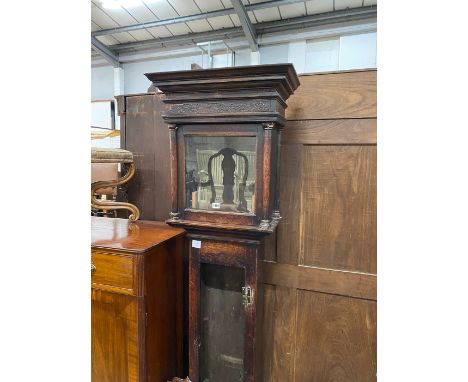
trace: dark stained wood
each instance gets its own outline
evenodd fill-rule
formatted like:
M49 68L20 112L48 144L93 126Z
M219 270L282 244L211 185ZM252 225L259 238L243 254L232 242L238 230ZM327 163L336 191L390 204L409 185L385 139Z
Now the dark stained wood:
M154 167L154 183L153 187L154 209L154 215L148 219L162 221L169 218L169 211L167 207L171 200L170 193L170 181L169 183L171 167L170 162L166 159L170 156L169 136L166 125L161 117L167 109L167 105L163 103L164 95L160 94L156 94L152 96L153 100L153 111L154 131L153 140L149 150L155 153L153 165Z
M276 261L277 261L277 238L278 230L275 231L275 232L269 235L264 238L264 248L263 255L261 259L261 260Z
M370 274L345 271L340 271L313 267L299 266L269 262L263 262L264 269L263 273L262 282L269 284L304 290L321 292L365 299L376 300L377 296L377 279L374 274Z
M140 216L142 220L150 219L154 215L155 201L154 194L155 171L150 169L154 167L155 157L155 152L151 145L154 141L153 134L154 136L153 97L139 96L126 98L126 129L125 133L126 149L133 152L136 171L132 181L127 187L127 193L129 202L134 202L141 211L145 211L145 215ZM137 190L138 194L133 193Z
M182 372L182 309L182 296L177 294L177 286L182 283L181 269L177 267L177 262L181 260L181 240L172 240L158 247L155 253L146 260L144 271L145 284L146 328L146 356L149 361L147 365L148 381L163 381L174 375L174 371Z
M182 312L183 297L179 286L183 281L180 263L182 259L181 246L184 232L180 229L170 227L163 223L139 221L132 223L124 219L92 218L92 235L91 258L94 269L91 276L92 296L92 380L96 382L119 381L149 382L164 381L182 373Z
M272 132L271 127L265 129L264 133L263 142L263 162L262 166L263 176L262 208L262 219L268 221L269 217L270 219L269 213L271 212L270 205L270 192L271 184L270 180L271 176L271 161L272 139ZM276 169L276 162L275 167Z
M262 332L261 340L259 343L260 349L271 349L264 354L268 355L261 357L260 363L261 375L261 381L272 381L272 373L276 370L273 366L272 356L274 347L273 343L274 323L273 317L275 316L275 286L263 285L263 303L261 306L263 313L263 325L259 332Z
M264 235L275 232L279 219L278 203L279 193L278 181L279 131L285 124L284 113L285 101L300 84L292 64L271 65L145 74L165 95L164 102L171 106L163 116L170 129L170 147L172 211L169 224L187 229L189 242L189 378L195 382L203 380L230 382L238 381L251 382L262 380L261 350L258 345L262 340L260 333L264 293L258 281L258 259L266 256L271 259L271 252L276 247L275 238L268 242L267 255L264 246ZM186 154L187 141L194 135L204 137L251 137L256 146L255 155L255 210L247 213L196 209L187 201ZM223 155L223 204L232 205L235 163L232 155L240 149L234 147L224 147L215 156ZM234 288L230 290L212 287L217 283ZM243 296L243 288L250 291L249 297ZM244 169L244 187L248 172ZM211 177L211 189L215 190ZM211 166L207 171L211 175ZM190 178L188 184L194 184Z
M283 131L281 158L280 210L283 217L277 231L277 253L272 245L263 258L271 261L262 263L261 280L265 283L263 335L264 364L264 382L277 381L305 382L314 381L375 381L376 343L376 247L375 243L376 221L376 118L375 71L300 76L301 87L288 101L288 121ZM288 309L286 320L278 320L282 315L282 309ZM288 350L293 342L295 351Z
M301 221L302 217L300 213L302 210L302 174L298 171L302 166L302 145L283 145L281 148L281 155L282 161L280 169L280 177L281 181L280 192L280 208L282 219L278 227L277 252L277 261L281 263L294 264L298 264L298 257L301 252Z
M296 338L295 381L322 382L326 381L349 382L376 382L376 302L298 290L298 298L297 327L301 333Z
M307 75L300 76L301 87L295 93L288 101L288 107L286 111L287 120L326 119L351 118L375 118L377 110L376 93L376 89L377 71L365 71L338 73Z
M377 122L375 118L370 118L366 119L344 119L288 121L287 126L283 135L283 141L284 145L293 144L376 144L377 136Z
M264 324L262 328L263 333L263 337L262 349L264 350L263 365L264 381L294 381L294 364L296 356L296 339L294 334L297 333L296 326L297 294L297 290L278 286L265 285L264 292Z
M280 208L282 219L278 227L277 237L266 237L261 259L279 262L263 264L264 293L261 292L264 314L260 324L262 333L257 333L262 355L260 362L263 376L257 380L266 382L279 381L303 382L307 381L375 381L375 325L376 254L375 239L375 193L376 127L376 70L300 76L301 86L288 101L287 122L282 134L280 173ZM169 136L166 124L163 130L157 130L157 139L169 147ZM161 198L156 194L166 213L171 211L170 198ZM215 232L197 231L200 240L214 237ZM168 188L170 176L168 171L161 182ZM205 112L213 110L214 105L198 109ZM190 304L190 313L184 315L187 319L195 314ZM246 105L231 103L232 107L242 108ZM168 155L163 163L169 165ZM186 103L201 101L188 99ZM178 376L188 375L186 370ZM243 241L249 244L251 237Z
M302 170L303 184L303 228L304 258L301 264L328 268L354 270L371 273L376 273L376 146L305 146L303 150L303 166Z
M118 100L121 122L121 147L130 151L134 154L134 158L136 170L134 177L127 187L127 199L139 207L142 220L164 220L168 218L170 211L167 207L170 202L170 187L168 179L170 179L169 144L169 135L167 127L160 115L168 108L162 101L163 95L159 94L121 95Z
M177 138L175 126L171 126L169 131L170 147L170 160L169 158L170 166L170 181L171 189L170 187L171 205L171 217L179 217L178 208L178 200L177 189L178 173L177 166L178 168L177 157Z

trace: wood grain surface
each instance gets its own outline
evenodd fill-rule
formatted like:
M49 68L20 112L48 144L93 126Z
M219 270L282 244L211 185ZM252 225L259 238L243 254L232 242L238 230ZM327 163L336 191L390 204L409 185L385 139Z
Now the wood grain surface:
M302 145L283 145L281 148L281 158L280 177L281 181L280 192L280 208L282 219L277 231L278 238L277 243L277 261L281 263L294 264L298 264L298 255L301 251L302 244L301 239L301 230L302 194L302 179L298 171L301 167L302 163Z
M95 267L95 271L92 272L91 278L93 287L103 289L115 287L126 291L120 291L121 293L130 294L134 294L134 265L132 256L117 255L113 255L109 253L92 252L91 259L92 263Z
M376 219L376 71L358 71L354 72L300 76L301 86L288 102L287 115L289 119L283 133L281 160L280 210L283 217L277 231L276 253L265 253L263 265L264 303L263 347L265 351L263 363L264 382L276 381L307 382L376 382L376 296L377 292ZM269 245L265 250L272 252L276 246Z
M263 266L263 321L261 327L263 382L376 382L376 271L377 265L376 242L376 131L377 125L376 70L337 73L305 75L300 76L301 84L289 101L286 113L288 120L282 134L281 160L280 209L282 217L276 237L267 239L263 258L270 261ZM150 155L145 150L155 151L169 147L167 130L159 130L161 102L153 100L154 115L144 114L148 103L134 100L126 104L132 109L130 122L136 126L129 126L129 120L123 120L129 130L127 134L130 144L127 149L147 157L139 168L160 168L161 172L153 177L155 201L147 204L150 215L165 217L155 212L158 205L166 213L171 210L169 187L168 153L162 160ZM129 195L137 195L138 189L136 184L129 185ZM143 140L153 141L145 147ZM145 122L140 119L152 119Z
M311 120L289 121L288 122L283 135L283 144L289 145L290 144L375 144L377 137L377 123L375 118L367 118L363 119L348 119L326 120Z
M91 217L91 224L92 229L91 246L93 249L97 249L119 251L126 251L132 253L144 253L149 251L161 243L175 237L183 235L185 231L183 229L171 227L163 222L149 221L140 220L134 223L126 219L112 219L101 217Z
M182 357L183 294L178 285L182 284L183 278L181 265L183 230L172 228L161 222L150 222L140 221L130 224L128 220L92 217L92 238L91 259L96 268L92 272L91 294L92 300L91 320L92 326L92 378L94 382L144 381L149 382L166 381L183 372ZM108 247L104 250L98 246Z
M262 280L265 284L282 286L292 288L340 295L372 300L376 300L377 288L377 280L374 274L344 271L304 266L296 266L265 261L263 265L264 270Z
M92 289L91 315L92 359L92 381L107 382L118 382L139 381L139 370L137 361L139 352L138 339L137 300L130 296Z
M264 378L263 381L294 381L294 370L296 338L295 333L297 333L296 322L296 290L279 286L265 285L264 291L265 323L263 330L263 343L262 347L265 352L263 367Z
M301 85L295 93L289 99L287 103L286 116L287 120L328 119L353 118L375 118L377 110L376 85L377 75L377 71L369 70L371 71L363 71L339 73L306 75L300 76L300 81Z
M303 232L304 254L301 264L328 268L354 270L372 273L376 271L376 146L348 146L304 146L303 151L303 167L302 171L303 187L302 191L304 208L302 212L304 217Z
M297 326L301 331L301 335L296 337L295 382L371 382L376 380L376 302L298 290L297 317Z
M162 102L163 94L144 94L133 96L125 96L125 113L121 117L121 123L124 127L122 143L122 148L133 152L136 170L134 177L127 187L128 200L139 207L142 220L165 220L169 218L170 206L170 177L169 144L169 130L161 116L168 107Z

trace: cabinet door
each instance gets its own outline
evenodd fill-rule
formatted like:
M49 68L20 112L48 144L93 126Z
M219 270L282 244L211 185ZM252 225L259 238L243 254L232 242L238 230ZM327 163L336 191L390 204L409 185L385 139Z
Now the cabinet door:
M92 382L119 382L140 381L138 363L139 365L138 332L138 299L134 297L92 289L91 325L92 349Z
M195 382L254 382L254 371L256 299L256 249L240 244L202 241L200 249L192 244L190 249L189 296L189 318L190 324L189 377Z
M214 382L218 381L229 382L240 382L244 381L245 372L244 365L245 309L242 298L242 291L245 284L245 268L223 266L215 264L200 263L200 338L199 359L200 375L200 382Z

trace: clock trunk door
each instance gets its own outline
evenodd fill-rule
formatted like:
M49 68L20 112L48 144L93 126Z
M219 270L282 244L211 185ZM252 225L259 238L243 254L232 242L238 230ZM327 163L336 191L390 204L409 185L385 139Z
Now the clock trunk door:
M200 304L200 338L199 361L200 382L239 382L244 381L245 377L244 359L246 314L243 299L243 293L245 285L245 268L205 263L200 263Z

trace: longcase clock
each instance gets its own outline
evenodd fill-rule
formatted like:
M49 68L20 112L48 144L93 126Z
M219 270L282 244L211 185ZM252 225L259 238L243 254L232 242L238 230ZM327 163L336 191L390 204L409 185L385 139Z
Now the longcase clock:
M279 64L230 68L154 73L145 74L166 96L164 101L171 107L163 117L170 129L170 145L172 210L168 224L186 228L189 242L189 304L188 308L189 336L189 377L192 382L261 382L259 363L261 358L258 327L261 323L261 295L258 280L264 248L264 237L275 230L280 220L279 203L279 159L281 130L285 123L286 100L300 84L292 64Z

